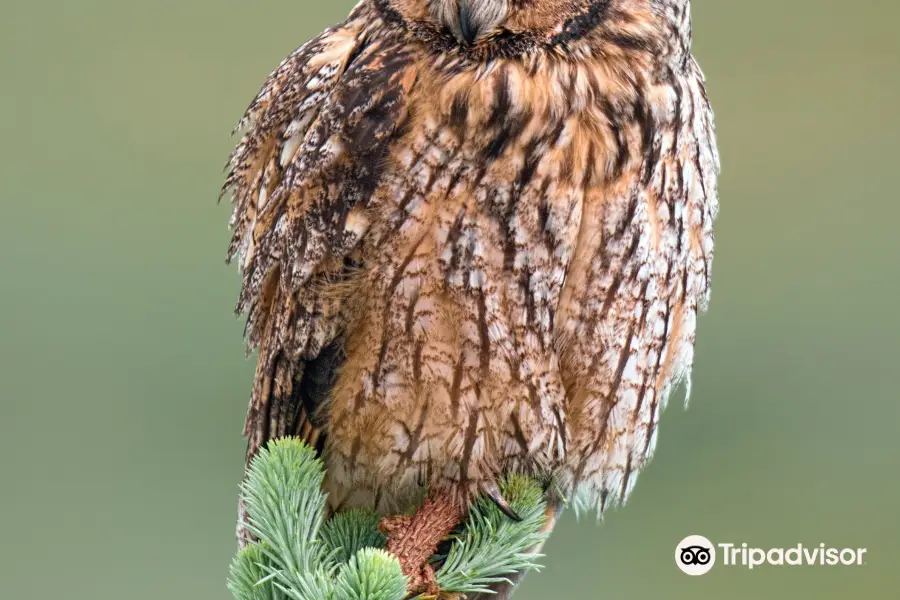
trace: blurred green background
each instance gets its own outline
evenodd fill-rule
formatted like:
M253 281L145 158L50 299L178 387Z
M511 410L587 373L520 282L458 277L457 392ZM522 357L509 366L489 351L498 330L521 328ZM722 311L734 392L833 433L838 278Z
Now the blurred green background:
M224 599L244 441L239 436L254 365L244 358L240 323L231 313L239 279L224 263L229 207L215 203L233 125L269 71L294 47L350 10L350 1L223 0L127 2L107 0L2 2L0 8L0 462L0 599ZM629 599L894 598L900 588L900 405L898 401L900 158L900 41L895 33L900 4L867 0L760 0L752 2L700 0L694 5L696 46L714 100L724 166L712 308L701 322L690 411L676 397L663 422L657 455L628 504L599 526L567 516L547 547L546 570L528 578L518 600L572 597ZM673 558L676 543L689 534L765 547L820 544L869 548L865 567L717 569L705 577L690 578L677 571Z

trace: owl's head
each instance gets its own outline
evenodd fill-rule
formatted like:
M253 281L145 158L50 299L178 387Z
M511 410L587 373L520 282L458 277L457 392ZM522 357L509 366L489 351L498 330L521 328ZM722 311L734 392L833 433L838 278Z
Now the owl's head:
M460 44L475 44L482 40L503 25L512 20L525 8L524 4L540 4L540 2L529 2L521 0L428 0L427 4L433 18L438 24L447 28Z
M425 37L439 39L464 49L480 48L489 51L490 47L498 45L526 50L529 45L580 38L599 28L621 31L627 36L658 21L684 18L688 13L689 0L373 0L388 18Z
M546 33L559 26L569 18L588 9L593 4L599 10L609 4L607 0L388 0L382 0L382 4L402 17L407 24L433 30L442 30L452 35L460 45L469 46L482 43L500 32L537 36Z

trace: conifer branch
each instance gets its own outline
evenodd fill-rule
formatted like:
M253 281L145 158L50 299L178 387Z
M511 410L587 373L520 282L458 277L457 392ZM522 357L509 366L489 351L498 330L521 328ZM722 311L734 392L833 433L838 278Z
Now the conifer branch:
M353 510L342 512L325 521L326 496L321 490L324 477L323 465L312 450L299 439L285 438L271 442L253 460L241 491L248 515L247 529L257 538L237 554L231 566L228 586L236 600L402 600L408 596L408 582L397 559L383 549L386 539L378 529L379 517L372 512ZM534 481L522 476L510 476L500 483L501 492L522 519L519 523L506 516L488 499L480 499L471 507L465 526L452 542L448 554L431 558L437 569L436 580L443 596L449 594L490 593L490 585L505 581L516 572L538 568L534 559L540 556L529 552L547 536L541 530L544 522L545 506L541 489Z
M442 567L436 574L437 586L445 592L468 593L489 592L489 584L505 581L516 572L541 568L534 560L543 555L528 552L545 540L547 533L541 531L545 518L545 504L542 491L535 482L523 476L511 475L501 482L500 487L510 505L522 518L521 522L514 521L501 512L494 503L483 497L472 506L464 532L453 545Z

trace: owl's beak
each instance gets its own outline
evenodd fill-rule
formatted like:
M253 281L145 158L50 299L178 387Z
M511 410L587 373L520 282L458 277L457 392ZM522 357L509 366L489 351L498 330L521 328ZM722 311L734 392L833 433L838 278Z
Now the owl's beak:
M465 42L468 45L473 44L478 37L479 31L478 25L474 21L472 12L469 5L470 0L459 0L459 30L458 41L461 43Z

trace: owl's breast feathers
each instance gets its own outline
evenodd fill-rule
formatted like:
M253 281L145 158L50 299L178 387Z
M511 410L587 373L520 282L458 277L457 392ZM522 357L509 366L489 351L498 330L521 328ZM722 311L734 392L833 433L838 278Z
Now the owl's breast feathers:
M228 186L234 193L233 251L244 273L238 310L249 312L247 336L260 355L246 428L252 453L269 438L298 433L319 444L325 456L332 502L395 509L428 483L466 492L510 469L551 477L582 506L601 508L624 500L654 447L659 415L673 387L692 366L696 314L708 297L718 165L711 114L699 69L674 36L667 46L655 20L608 22L587 36L515 56L480 62L462 52L433 50L416 31L391 22L374 4L362 3L348 20L300 48L272 74L247 114L248 131L234 153Z

